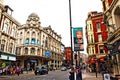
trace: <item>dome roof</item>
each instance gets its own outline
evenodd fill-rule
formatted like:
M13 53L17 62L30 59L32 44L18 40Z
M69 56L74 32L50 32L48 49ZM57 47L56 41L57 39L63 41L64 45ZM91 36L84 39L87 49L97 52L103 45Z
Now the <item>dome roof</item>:
M28 17L28 18L33 17L39 18L39 16L35 13L31 13Z

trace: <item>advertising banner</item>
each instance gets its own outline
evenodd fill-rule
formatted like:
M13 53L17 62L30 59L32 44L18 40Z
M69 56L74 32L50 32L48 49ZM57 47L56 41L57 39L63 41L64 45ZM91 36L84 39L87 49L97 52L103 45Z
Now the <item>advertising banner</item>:
M76 27L78 28L73 28L73 32L74 44L74 51L84 51L84 47L83 36L83 28L81 27Z

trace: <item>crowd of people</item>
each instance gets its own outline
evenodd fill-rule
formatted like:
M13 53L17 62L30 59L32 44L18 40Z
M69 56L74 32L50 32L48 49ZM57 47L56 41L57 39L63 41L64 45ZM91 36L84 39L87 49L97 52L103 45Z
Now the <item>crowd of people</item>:
M0 74L3 75L13 75L17 74L18 76L20 76L18 75L23 73L23 68L22 70L21 66L6 66L6 68L3 68L1 73Z

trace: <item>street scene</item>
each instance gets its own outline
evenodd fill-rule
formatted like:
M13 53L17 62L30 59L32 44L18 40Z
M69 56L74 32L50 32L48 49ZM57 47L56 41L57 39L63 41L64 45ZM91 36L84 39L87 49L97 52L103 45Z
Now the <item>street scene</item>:
M19 75L20 76L14 75L8 75L0 76L0 80L69 80L68 76L69 77L68 71L65 71L58 70L54 71L50 71L49 74L45 75L37 75L35 76L34 72L27 72L29 73L25 72L24 73ZM99 73L97 78L96 78L94 73L86 73L83 69L83 74L82 75L83 79L81 80L102 80L102 77Z
M120 0L63 0L41 0L37 1L33 0L0 0L0 80L120 80Z

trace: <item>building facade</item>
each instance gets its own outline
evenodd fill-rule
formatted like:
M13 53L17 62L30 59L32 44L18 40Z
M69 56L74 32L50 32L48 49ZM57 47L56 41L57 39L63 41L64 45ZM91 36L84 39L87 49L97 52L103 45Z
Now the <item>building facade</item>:
M89 12L88 14L88 18L86 20L86 34L88 46L87 44L87 50L88 56L90 61L88 61L91 65L92 71L96 71L96 65L99 71L101 71L102 67L105 66L106 66L105 59L105 57L108 52L106 48L105 49L104 44L106 41L108 36L107 33L107 29L106 25L105 25L102 23L103 19L103 14L100 12L99 14L96 10L95 12Z
M50 66L51 66L56 69L59 69L60 68L62 64L62 60L63 60L61 48L62 48L61 45L61 39L62 39L61 35L59 35L53 30L52 30L51 26L47 26L49 27L45 27L44 30L47 32L48 36L47 42L48 52L49 50L51 54L50 59Z
M61 65L61 36L54 32L54 30L52 30L50 26L46 27L42 27L41 24L40 19L38 15L34 13L33 13L29 15L27 20L25 24L18 28L18 32L17 39L18 42L16 50L17 58L18 65L22 65L22 67L26 69L29 68L29 70L33 70L35 66L40 65L47 65L48 67L51 66L57 68L59 68Z
M16 60L16 56L15 51L16 47L16 43L17 29L19 26L20 25L19 22L16 21L12 16L12 14L13 10L8 6L7 5L5 6L2 4L0 4L0 65L2 65L1 67L3 68L10 65L14 65L14 63ZM1 3L3 3L2 1Z
M71 62L71 56L72 50L71 52L71 47L65 47L65 52L66 62L66 66L70 66Z
M116 75L120 74L120 0L102 0L103 7L104 19L105 20L103 20L106 25L108 28L108 38L106 44L107 48L109 49L109 53L112 58L113 59L110 59L112 67L113 67L113 71L115 75Z

